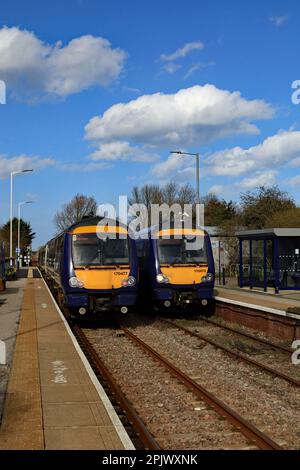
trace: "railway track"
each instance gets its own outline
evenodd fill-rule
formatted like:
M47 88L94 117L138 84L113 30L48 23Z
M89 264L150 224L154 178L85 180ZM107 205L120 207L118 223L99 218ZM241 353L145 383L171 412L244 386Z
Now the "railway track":
M300 380L290 376L278 370L260 362L253 359L242 353L235 351L229 347L225 346L214 340L208 337L183 326L174 321L165 319L163 318L159 318L160 321L164 323L172 326L184 332L189 335L197 338L210 344L216 348L221 350L230 356L256 367L261 369L270 374L276 377L279 377L295 386L300 387ZM236 330L235 330L228 327L226 328L235 333L240 334L240 332L236 332ZM269 345L275 346L273 344L263 340L262 342ZM255 340L257 338L246 334L245 336L250 337ZM287 352L285 348L283 352ZM210 322L214 324L216 322Z
M193 394L199 401L203 402L212 413L218 415L220 419L225 421L234 429L235 435L239 434L245 438L244 446L237 447L250 449L254 446L259 449L278 450L284 448L269 436L269 428L263 432L259 429L261 425L256 426L242 416L244 412L240 414L218 398L206 388L176 366L152 347L127 328L121 328L122 334L135 345L163 369L169 373L178 382L185 387L186 391ZM143 413L137 411L134 392L130 397L125 393L116 376L110 369L110 364L101 357L97 347L92 343L85 330L76 325L72 325L72 329L89 360L99 380L105 389L109 388L109 396L120 418L137 448L156 450L166 448L144 418ZM210 340L175 323L161 318L160 320L181 330L185 333L207 342L222 350L221 345L215 344ZM222 444L212 448L232 448ZM258 339L252 335L242 334L250 339ZM227 352L232 356L238 354L228 350ZM270 373L278 375L277 371L272 369ZM291 377L284 377L287 381L291 382ZM227 327L227 329L235 333L234 329ZM279 440L280 444L285 445L284 441ZM178 448L173 445L170 449ZM201 415L198 419L201 423ZM185 433L189 434L188 428ZM255 364L261 367L260 363ZM297 380L296 385L300 384ZM104 350L106 346L104 342Z
M281 446L279 445L267 435L259 430L255 426L232 409L182 371L133 333L127 328L121 328L121 330L128 339L137 346L148 356L155 360L161 367L165 369L178 381L185 386L186 390L191 393L222 419L224 419L233 426L236 432L240 433L257 448L265 450L280 450ZM82 329L77 326L73 327L76 334L84 348L92 362L93 366L97 368L108 382L120 405L126 412L130 421L136 430L143 444L146 448L155 449L161 448L157 441L151 432L147 428L143 420L135 410L134 405L124 394L111 373L91 343Z
M117 402L123 413L117 410L120 417L128 431L128 423L124 423L124 413L132 428L129 432L130 437L136 440L136 438L141 441L143 449L152 450L159 450L161 449L158 443L151 434L143 421L135 410L131 403L121 389L107 367L104 362L97 353L86 336L81 328L77 325L72 325L72 329L98 377L103 377L110 390L110 398L113 398L113 402ZM134 431L134 435L132 435L132 431Z
M226 419L240 432L254 443L256 444L259 449L270 450L278 450L283 449L278 444L248 421L220 400L205 388L196 382L173 364L166 359L150 346L135 335L127 328L122 328L125 334L146 353L152 356L161 366L165 368L178 380L185 384L188 389L213 409L220 416Z

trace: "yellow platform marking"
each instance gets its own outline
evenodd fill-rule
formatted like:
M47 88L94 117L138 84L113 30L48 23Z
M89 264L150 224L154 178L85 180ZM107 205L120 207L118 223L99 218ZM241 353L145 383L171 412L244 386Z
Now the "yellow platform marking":
M33 278L33 269L32 268L28 268L28 276L26 277L30 278Z

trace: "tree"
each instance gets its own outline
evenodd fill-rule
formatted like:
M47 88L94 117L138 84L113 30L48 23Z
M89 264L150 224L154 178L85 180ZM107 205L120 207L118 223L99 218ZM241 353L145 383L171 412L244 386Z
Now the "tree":
M215 194L208 194L204 199L205 226L221 226L226 221L236 218L238 214L238 210L236 205L231 201L227 202L223 199L219 199Z
M177 183L172 181L162 186L156 185L149 185L147 184L141 187L134 186L128 199L129 205L138 204L144 204L147 209L147 216L142 224L143 226L147 226L151 221L151 204L166 204L171 207L174 204L180 204L183 210L185 204L194 204L196 201L196 194L193 188L188 184L181 186Z
M265 225L265 227L270 228L300 228L300 207L289 209L284 212L276 212L267 218Z
M295 203L291 196L289 196L287 192L281 191L278 186L266 187L262 186L251 192L251 191L241 194L242 224L243 225L249 228L260 229L265 227L267 219L277 213L281 217L286 211L297 208L296 207Z
M181 186L175 182L172 181L162 186L156 185L149 185L147 184L141 187L136 186L132 189L131 194L128 200L130 205L135 204L144 204L149 211L151 208L151 204L161 204L165 203L170 206L175 203L181 204L182 205L187 204L191 204L196 202L196 195L194 189L188 184Z
M95 216L97 209L97 203L94 197L88 197L81 194L76 194L73 198L69 203L63 205L62 210L57 212L54 218L54 222L58 232L60 232L66 229L73 224L80 222L84 216L89 216L87 215Z
M196 200L195 192L192 187L188 184L181 186L177 183L173 181L161 186L155 184L151 185L147 184L140 187L136 186L132 189L130 197L128 199L129 205L138 204L144 204L147 210L145 217L143 217L143 213L138 214L141 222L141 228L145 228L152 223L151 218L151 205L156 204L161 205L166 203L169 207L175 204L180 204L183 210L184 204L193 204Z
M190 184L187 183L179 188L176 200L177 204L178 202L183 208L184 204L194 204L197 202L197 198L196 191L192 188Z
M23 252L27 247L31 245L34 238L35 238L35 234L32 230L30 223L24 221L24 220L20 219L20 244L21 252ZM10 251L10 221L9 221L3 225L0 230L0 240L4 241L5 251L5 256L9 257ZM17 255L16 254L16 250L18 239L18 218L13 218L12 224L13 246L13 256Z
M147 210L150 210L152 204L162 204L162 195L160 187L157 185L151 185L147 184L141 187L136 186L132 188L131 194L128 199L129 205L138 204L144 204L147 208Z

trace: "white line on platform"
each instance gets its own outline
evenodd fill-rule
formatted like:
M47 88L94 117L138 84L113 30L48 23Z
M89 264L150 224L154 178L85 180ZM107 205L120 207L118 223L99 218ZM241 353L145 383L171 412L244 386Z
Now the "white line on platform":
M300 319L300 315L287 312L283 310L275 309L269 307L257 305L258 304L252 304L244 302L216 296L215 300L239 306L253 309L277 315L284 316L290 318Z
M79 345L66 320L50 290L44 279L40 273L42 279L51 297L57 311L60 316L76 350L78 353L89 375L91 380L94 385L103 404L111 420L122 443L126 451L127 450L136 450L132 442L119 418L108 397L102 386L99 382L95 374L82 350Z

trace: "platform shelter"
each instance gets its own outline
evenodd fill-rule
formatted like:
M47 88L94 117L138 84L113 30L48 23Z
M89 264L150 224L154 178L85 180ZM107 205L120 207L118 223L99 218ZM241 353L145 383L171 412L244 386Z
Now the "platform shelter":
M249 286L251 290L254 287L258 287L263 288L266 292L268 287L274 287L277 294L281 290L300 290L300 228L274 228L270 229L251 230L236 232L239 242L239 287Z

